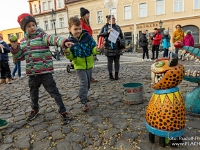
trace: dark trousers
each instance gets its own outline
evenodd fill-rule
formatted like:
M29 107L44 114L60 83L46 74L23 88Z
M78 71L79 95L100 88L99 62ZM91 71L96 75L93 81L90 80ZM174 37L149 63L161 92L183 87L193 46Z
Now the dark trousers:
M39 88L41 84L43 85L46 90L55 100L59 108L58 112L61 113L62 113L66 111L66 109L63 103L61 95L59 92L55 82L51 73L47 74L45 74L34 76L30 76L29 79L30 94L31 99L32 103L32 109L35 110L39 110L39 106L38 102L39 98Z
M155 56L155 50L156 52L156 60L158 58L159 50L159 45L152 45L152 57L154 60Z
M168 52L169 50L165 48L164 49L163 57L168 57Z
M11 78L11 73L8 61L1 60L0 63L1 77L1 79Z
M143 60L145 57L145 53L148 60L149 59L148 48L147 46L142 46L143 50Z
M113 60L114 62L115 72L119 72L120 64L119 65L120 55L115 55L117 56L107 56L107 62L108 60L107 65L109 74L111 74L113 69Z

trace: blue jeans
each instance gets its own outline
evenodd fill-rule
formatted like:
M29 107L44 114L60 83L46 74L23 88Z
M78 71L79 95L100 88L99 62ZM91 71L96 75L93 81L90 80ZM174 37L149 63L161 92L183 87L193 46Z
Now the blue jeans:
M39 88L41 84L42 84L47 92L55 99L56 103L57 104L59 108L58 112L61 113L65 112L66 110L66 109L63 103L61 94L59 92L55 82L51 73L47 74L43 74L34 76L29 76L29 82L28 80L30 91L30 95L32 103L32 109L35 110L39 110L39 106L38 102L39 98ZM48 104L48 99L47 102Z
M80 85L79 90L79 94L80 102L83 104L87 103L87 98L88 92L90 88L90 86L92 75L92 67L91 69L85 70L77 70L77 73L79 81L79 87Z
M168 57L168 49L165 48L164 50L163 57Z
M16 63L15 62L15 66L12 72L12 77L14 77L17 70L18 74L18 76L21 77L21 62L20 61Z

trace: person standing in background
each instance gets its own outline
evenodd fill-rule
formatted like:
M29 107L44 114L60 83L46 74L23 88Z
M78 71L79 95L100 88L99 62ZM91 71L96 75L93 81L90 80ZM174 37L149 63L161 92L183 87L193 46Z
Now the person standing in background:
M183 45L185 46L189 46L194 47L194 39L192 35L192 31L190 30L188 30L184 33L186 33L186 35L183 40ZM182 61L184 61L184 59L182 56ZM187 59L188 61L188 58Z
M86 9L82 7L80 9L80 16L81 16L80 20L82 27L82 29L87 31L90 36L92 36L92 29L90 25L89 16L90 18L90 12ZM92 76L91 82L98 82L98 80L95 80ZM98 60L96 56L97 55L94 55L94 59L97 60Z
M154 28L154 34L152 38L151 37L152 43L152 56L151 60L158 59L159 52L159 48L160 42L162 38L162 36L160 30L159 30L156 28ZM155 50L156 52L156 58L155 55Z
M12 74L12 79L14 79L16 71L18 72L18 78L22 77L21 76L21 61L17 59L13 56L12 55L13 59L13 64L14 62L15 66L13 70L11 76ZM17 37L13 35L13 36L10 37L10 43L18 43ZM20 45L19 43L18 46Z
M171 46L170 43L170 38L171 38L169 34L169 31L168 30L164 30L163 32L164 36L162 38L162 43L164 51L163 56L164 57L168 57L169 46L170 47Z
M3 37L1 33L0 35L0 63L1 73L1 77L0 84L2 84L6 83L6 79L7 79L7 83L11 84L12 83L11 80L11 73L9 65L9 62L8 53L10 53L10 49L6 42L4 40L3 42Z
M180 41L183 42L184 36L184 31L182 29L181 25L179 24L177 25L176 25L175 29L176 27L176 29L173 34L172 39L172 41L173 45L176 41ZM175 53L178 55L179 48L175 48Z
M113 15L108 15L107 17L106 15L107 21L106 25L103 26L100 32L99 36L105 37L104 38L104 42L105 54L107 57L107 65L109 74L109 78L111 81L120 79L119 78L118 73L119 73L120 65L120 55L122 55L122 51L124 48L123 44L122 46L120 40L122 41L123 39L123 34L121 29L119 25L116 24L115 20L115 16ZM111 42L108 38L112 29L113 29L120 33L116 41L116 43ZM115 74L115 78L114 78L112 73L113 69L113 60L114 62ZM112 28L111 27L111 22L112 24Z
M151 59L149 59L148 46L148 40L146 36L146 30L143 30L141 35L139 41L140 46L143 48L143 56L142 60L143 62L146 54L147 60L147 61L151 61Z

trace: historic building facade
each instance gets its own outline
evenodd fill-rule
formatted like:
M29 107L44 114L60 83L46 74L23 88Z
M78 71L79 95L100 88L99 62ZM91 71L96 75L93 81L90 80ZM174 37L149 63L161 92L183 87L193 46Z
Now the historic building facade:
M98 40L97 39L97 35L98 35L102 27L106 22L106 15L109 15L111 12L116 18L116 23L121 27L125 37L127 43L132 43L135 38L133 36L138 37L141 31L145 30L150 33L155 28L160 28L159 21L163 22L161 29L168 29L170 34L172 34L177 24L181 24L184 30L189 29L193 31L193 35L195 38L195 43L199 43L199 33L200 23L198 20L200 17L200 0L118 0L118 4L116 9L109 10L105 8L103 0L65 0L66 7L68 8L68 17L75 16L80 16L80 7L86 7L90 12L90 18L91 26L93 30L94 39Z
M10 36L15 35L18 39L19 42L24 36L24 32L21 30L20 26L19 28L15 28L7 29L0 31L0 32L3 36L3 40L7 43L11 43L9 41Z
M30 12L35 18L38 26L44 29L46 33L51 34L55 34L55 27L56 29L56 34L60 36L68 36L68 19L67 12L64 0L28 0L28 1L30 8ZM55 13L55 14L52 18L52 9ZM54 27L54 23L55 21L55 25Z

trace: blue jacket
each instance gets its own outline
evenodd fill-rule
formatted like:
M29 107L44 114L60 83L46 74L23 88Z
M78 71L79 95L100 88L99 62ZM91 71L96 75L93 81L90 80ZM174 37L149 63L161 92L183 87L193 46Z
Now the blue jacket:
M171 46L170 41L171 37L168 35L166 36L165 34L162 39L162 45L164 49L167 49Z
M0 40L0 45L1 43L4 47L4 53L2 53L1 47L0 50L0 62L1 60L5 61L9 61L8 57L8 53L10 53L10 49L8 45L6 43L5 41L4 43L3 39L1 42Z
M78 70L86 70L92 68L94 64L94 60L93 55L98 54L97 49L96 42L94 40L87 32L83 31L80 36L78 40L76 39L70 34L70 37L67 39L74 43L74 45L72 45L72 47L65 50L64 53L69 52L70 52L70 55L67 55L66 57L71 60L73 61L75 69Z

